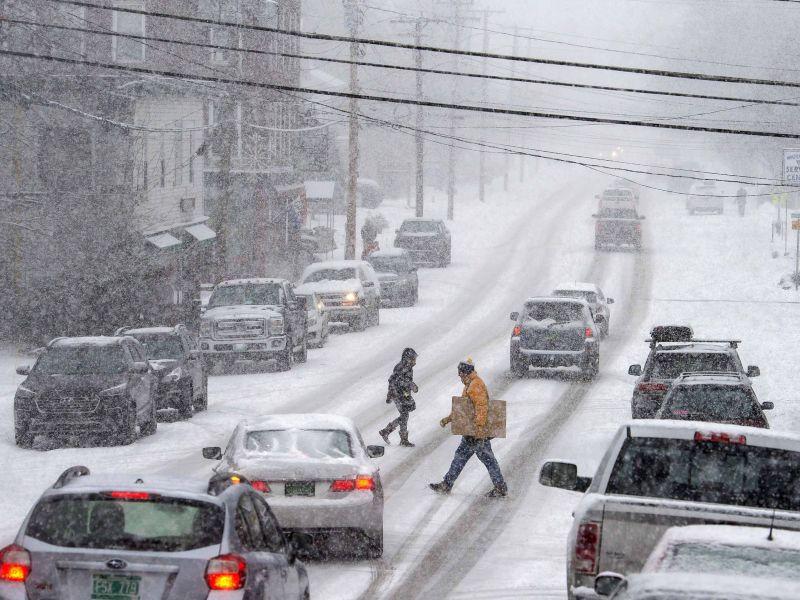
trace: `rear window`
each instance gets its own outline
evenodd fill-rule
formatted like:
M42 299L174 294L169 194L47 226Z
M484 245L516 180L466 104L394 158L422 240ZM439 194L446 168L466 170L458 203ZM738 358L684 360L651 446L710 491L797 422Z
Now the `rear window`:
M734 373L738 372L735 362L729 354L723 353L670 352L662 353L655 354L651 375L652 379L675 379L683 373L698 372L729 372Z
M800 580L800 551L787 549L723 545L717 542L708 544L694 543L679 544L671 547L668 555L661 564L660 570L674 572L710 572L724 574L738 575L745 573L753 577L771 577L783 579Z
M180 337L172 334L134 334L133 336L144 346L147 358L153 360L173 359L177 360L184 356L184 349Z
M602 208L599 213L601 217L615 219L637 219L637 213L635 209L623 208L614 208L610 207L608 208Z
M538 302L527 304L525 308L525 316L527 320L537 321L552 320L559 323L565 323L575 321L579 321L583 319L583 311L581 305L573 302Z
M432 221L407 221L402 224L401 229L401 233L439 233L439 223Z
M44 543L67 548L88 548L121 550L177 552L221 544L224 526L224 508L207 502L152 496L145 500L129 500L113 498L108 494L74 495L48 497L41 500L33 512L25 534Z
M264 430L248 432L245 441L245 450L249 452L264 453L289 457L308 458L333 458L352 457L353 453L349 433L340 430L302 429L287 429L285 430Z
M736 419L758 419L762 416L754 395L750 390L733 386L711 385L678 386L665 402L664 415L670 418L688 420L707 420L724 422Z
M405 273L411 270L411 264L407 257L399 256L401 257L370 257L369 261L375 271L385 273L389 272L400 273Z
M616 494L796 511L800 510L800 453L796 452L740 444L654 438L630 438L625 442L614 466L607 488L607 493Z

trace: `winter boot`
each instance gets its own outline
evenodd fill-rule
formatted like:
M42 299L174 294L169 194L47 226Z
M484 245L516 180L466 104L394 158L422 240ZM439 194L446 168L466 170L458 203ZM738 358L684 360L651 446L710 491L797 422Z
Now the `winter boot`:
M391 443L389 439L390 431L386 429L379 430L379 434L384 441L387 445L391 445Z
M415 447L415 444L414 444L409 441L407 436L405 437L401 437L401 439L400 446L405 447Z
M499 486L495 486L491 491L486 494L486 497L493 498L506 497L508 492L506 484Z
M429 484L430 489L437 493L446 495L450 493L452 486L443 481L442 482L433 484Z

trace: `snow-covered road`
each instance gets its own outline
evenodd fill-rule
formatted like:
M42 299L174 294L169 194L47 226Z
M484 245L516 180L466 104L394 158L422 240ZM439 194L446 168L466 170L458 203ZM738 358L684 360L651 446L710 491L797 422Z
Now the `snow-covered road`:
M310 564L312 595L319 598L443 598L564 597L564 550L575 494L540 487L536 481L539 462L546 457L574 458L589 471L615 427L628 417L632 378L627 376L627 364L644 359L647 330L655 322L689 322L699 334L743 338L742 357L749 364L760 364L764 376L755 387L762 400L774 400L773 427L794 429L800 418L789 393L800 305L780 303L789 296L752 277L759 260L758 215L687 218L681 201L654 193L643 200L647 235L644 253L595 253L592 246L592 199L603 180L577 180L554 173L535 190L494 195L490 206L468 201L458 205L458 220L452 224L454 263L448 270L421 270L420 304L414 308L382 311L380 328L333 337L327 348L310 352L309 362L286 373L245 373L211 378L209 410L187 422L160 424L157 434L130 447L25 451L13 446L12 396L19 379L11 373L21 358L5 354L0 382L0 411L9 416L0 423L0 445L3 458L0 483L8 491L0 496L0 543L11 538L32 502L68 465L85 464L93 470L207 476L212 465L200 457L201 446L223 444L238 419L281 412L330 412L353 417L369 442L379 442L377 431L395 411L384 403L386 378L404 346L413 346L420 354L415 376L421 388L410 426L416 449L390 447L379 463L386 490L385 555L381 561ZM508 378L509 315L528 296L547 293L561 280L595 280L617 302L612 308L612 335L602 344L601 375L590 384L567 378ZM493 444L512 491L508 499L492 502L481 495L490 487L484 468L476 461L468 466L449 498L429 494L426 483L441 480L458 441L437 425L449 409L450 397L461 390L454 365L471 355L494 396L508 401L508 437ZM392 221L390 232L408 210L391 204L381 211ZM440 200L430 206L430 216L441 216L445 206Z

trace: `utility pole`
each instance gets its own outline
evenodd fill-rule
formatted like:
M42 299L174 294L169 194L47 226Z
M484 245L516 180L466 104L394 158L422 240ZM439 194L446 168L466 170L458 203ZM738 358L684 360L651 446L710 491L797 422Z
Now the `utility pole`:
M503 189L507 192L509 188L509 173L511 166L511 154L507 152L504 157L504 168ZM514 31L512 55L516 56L518 49L518 34L519 28L515 25ZM514 87L512 82L508 82L508 91L509 103L510 105L513 98ZM512 61L511 68L511 76L512 78L516 76L516 61ZM511 140L511 134L509 129L505 140L510 144Z
M485 202L486 172L486 160L485 149L482 145L479 156L479 198L480 202ZM481 11L483 15L483 53L486 54L489 50L489 15L501 13L505 11L494 11L486 9ZM485 107L488 100L488 80L484 78L482 81L482 101ZM486 120L486 113L482 111L480 120L481 130L485 132ZM487 60L485 57L482 62L482 75L487 75Z
M527 158L524 154L520 154L520 183L524 183L525 179L525 166ZM530 57L532 53L532 44L533 38L529 35L528 39L526 56ZM526 62L526 76L530 76L530 65Z
M345 244L345 260L354 260L356 256L356 231L359 142L358 101L355 97L350 98L349 135L349 174L348 172ZM358 0L344 0L344 4L351 36L354 38L358 36L362 15ZM358 72L356 63L359 59L359 44L354 41L350 43L350 93L359 94Z

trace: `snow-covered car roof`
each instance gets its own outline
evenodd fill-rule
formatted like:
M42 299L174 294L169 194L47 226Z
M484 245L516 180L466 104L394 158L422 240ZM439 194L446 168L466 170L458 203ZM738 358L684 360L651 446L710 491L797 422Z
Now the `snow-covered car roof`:
M678 354L689 353L729 353L734 350L728 343L722 342L718 343L698 342L682 342L676 343L666 342L659 342L654 350L658 353L674 353Z
M428 222L443 223L442 219L429 218L421 217L415 217L411 218L407 218L403 220L403 223L410 222Z
M382 250L373 252L368 256L371 258L395 258L407 256L409 255L408 251L404 249L400 248L392 248L390 249Z
M727 525L691 525L670 528L664 533L660 544L689 544L718 545L752 547L770 549L800 550L800 531L777 529L772 529L772 540L768 539L770 535L770 527L754 527Z
M71 337L57 338L51 342L51 347L89 346L109 346L119 344L124 336L86 336L84 337Z
M172 334L176 333L176 328L163 326L163 327L132 328L121 331L119 335L124 336L142 334L140 335L159 334Z
M652 420L641 419L630 421L621 425L617 434L631 437L693 440L699 435L710 438L712 434L720 439L727 437L734 443L750 446L755 446L800 452L800 435L757 428L708 422L686 421Z
M60 488L51 488L52 493L81 493L112 490L117 491L144 491L153 493L164 492L168 494L207 495L208 483L206 479L175 477L153 477L141 474L131 475L107 474L89 474L71 479Z
M222 287L246 285L250 284L253 285L274 284L278 284L280 285L286 282L286 280L277 278L245 278L243 279L239 279L227 280L219 283L216 287Z
M545 302L566 303L579 304L587 307L589 306L585 299L581 298L564 297L554 296L544 296L540 297L531 297L525 300L525 304L538 303Z
M598 292L599 290L598 286L592 283L582 282L574 282L570 283L562 283L558 285L553 289L556 291L569 291L592 292Z
M681 385L728 385L733 386L750 385L749 379L743 374L732 372L693 372L683 374L676 379L673 384L674 386Z
M654 600L663 598L673 600L795 600L800 597L800 583L793 581L730 575L721 576L713 573L670 573L652 573L633 575L629 578L627 592L616 597L634 600L643 599Z
M303 279L308 275L315 272L332 269L333 270L350 269L362 266L370 266L367 261L357 260L340 260L338 261L328 261L313 263L305 268L303 275Z
M317 413L293 414L272 415L256 419L249 419L242 422L244 429L248 431L253 431L273 428L278 429L314 429L356 431L355 423L349 418L336 415Z

